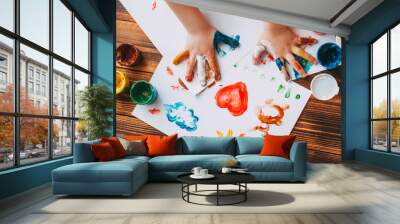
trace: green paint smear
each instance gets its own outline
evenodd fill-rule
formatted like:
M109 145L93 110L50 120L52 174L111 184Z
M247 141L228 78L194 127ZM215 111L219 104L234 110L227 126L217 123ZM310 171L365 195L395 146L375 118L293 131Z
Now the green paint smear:
M285 88L281 83L278 87L277 92L279 93L285 90Z
M291 94L291 89L289 89L285 94L285 98L289 98Z
M297 94L295 97L295 99L299 100L301 98L300 94Z
M271 80L271 81L275 81L276 79L276 77L272 77Z

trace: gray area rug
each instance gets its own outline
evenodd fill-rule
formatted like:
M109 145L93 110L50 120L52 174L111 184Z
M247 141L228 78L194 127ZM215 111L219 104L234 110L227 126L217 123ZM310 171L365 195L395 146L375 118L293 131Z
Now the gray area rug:
M34 213L67 214L92 214L105 213L109 214L142 213L360 213L360 205L346 201L333 193L316 184L295 184L271 183L249 184L248 200L238 205L224 206L209 206L190 204L182 200L181 195L181 185L176 183L152 183L144 185L141 190L131 197L75 197L67 196L59 197L39 209ZM215 203L215 197L211 196L205 197L200 197L194 196L190 199L195 202L212 204ZM206 190L215 189L215 186L209 185L201 185L197 190ZM226 197L221 202L228 203L240 198L232 197ZM231 189L235 186L224 186L224 189Z

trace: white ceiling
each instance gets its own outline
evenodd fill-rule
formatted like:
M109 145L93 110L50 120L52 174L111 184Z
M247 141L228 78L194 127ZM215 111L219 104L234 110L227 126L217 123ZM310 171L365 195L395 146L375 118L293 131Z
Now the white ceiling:
M350 34L350 26L378 5L384 0L170 0L175 2L193 5L205 9L217 11L251 18L261 20L284 24L300 28L334 34L341 36L346 37ZM341 10L345 8L347 10Z
M329 20L352 0L254 0L250 1L236 0L225 0L228 2L242 3L254 6L263 8L267 8L279 11L284 11L293 14L315 18Z

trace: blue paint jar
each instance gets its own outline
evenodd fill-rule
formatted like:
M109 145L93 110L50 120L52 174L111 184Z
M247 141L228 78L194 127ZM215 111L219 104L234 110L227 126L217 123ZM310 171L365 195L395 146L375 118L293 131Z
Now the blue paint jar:
M333 69L337 67L337 66L341 64L342 54L341 46L340 48L336 43L329 42L331 43L326 43L322 45L318 48L317 55L317 59L320 64L328 69Z

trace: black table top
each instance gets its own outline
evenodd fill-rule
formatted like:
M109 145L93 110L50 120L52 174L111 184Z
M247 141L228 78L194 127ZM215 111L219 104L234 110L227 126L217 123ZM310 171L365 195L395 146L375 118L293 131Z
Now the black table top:
M188 173L186 174L178 175L177 180L183 183L190 184L227 184L246 183L251 182L255 180L255 178L253 175L246 173L229 173L225 174L219 173L212 173L215 177L211 179L194 179L189 176L193 173Z

